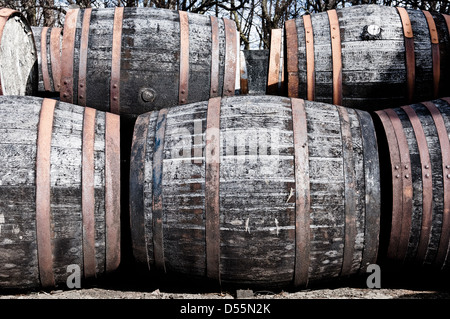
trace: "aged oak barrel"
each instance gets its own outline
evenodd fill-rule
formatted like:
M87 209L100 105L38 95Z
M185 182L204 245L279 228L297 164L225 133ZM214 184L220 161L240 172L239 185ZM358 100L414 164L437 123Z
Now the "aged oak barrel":
M240 63L241 67L240 88L240 94L261 95L265 94L285 96L284 79L282 29L271 29L270 50L245 50L241 51L241 58Z
M130 207L133 253L137 262L153 269L209 278L225 283L273 286L306 286L309 282L364 272L368 264L375 263L377 258L380 214L379 173L378 154L373 123L368 112L321 103L275 96L236 96L212 98L208 101L164 109L139 115L136 122L131 153L130 186Z
M68 266L79 265L82 278L89 279L117 270L120 260L120 158L119 153L120 131L118 115L97 111L93 109L37 97L5 96L0 99L0 219L0 288L31 288L64 286L69 275Z
M241 58L240 62L241 68L241 75L240 79L241 83L241 87L240 94L259 95L263 95L266 93L267 83L268 66L269 58L269 50L242 50L241 53Z
M59 98L61 69L61 61L62 28L53 27L32 27L32 29L38 54L39 78L38 92L43 95L49 92L57 92Z
M37 93L38 78L37 55L32 32L30 27L27 21L21 13L15 10L7 8L0 8L0 95L31 95Z
M304 16L294 20L290 20L285 22L287 78L288 96L332 103L349 107L355 107L370 110L382 106L382 108L429 100L450 94L450 41L449 34L450 16L432 12L374 5L360 5Z
M416 266L430 266L440 269L450 269L449 243L450 239L450 145L449 141L450 127L450 98L446 98L427 102L419 103L396 108L376 111L376 118L378 123L382 128L379 132L380 149L384 140L387 148L387 161L381 161L381 170L385 172L387 182L382 185L389 190L391 201L387 208L391 211L391 215L387 246L387 259L399 265Z
M104 9L77 9L69 10L65 19L62 54L61 100L119 114L136 115L170 106L206 100L212 97L234 95L239 69L238 59L239 49L237 44L236 27L233 21L209 16L165 9L117 7Z

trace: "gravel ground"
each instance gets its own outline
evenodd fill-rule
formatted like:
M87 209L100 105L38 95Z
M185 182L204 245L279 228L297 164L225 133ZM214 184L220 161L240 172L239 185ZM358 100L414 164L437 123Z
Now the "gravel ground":
M286 292L274 293L265 291L261 292L249 290L238 290L232 294L228 292L220 293L182 293L162 292L158 289L151 292L125 291L97 288L64 291L60 290L48 292L36 292L19 294L1 295L0 299L224 299L270 299L450 299L450 293L439 291L420 291L405 289L368 289L344 287L333 289L319 289L294 292Z
M16 292L0 291L0 299L146 299L150 300L165 299L215 299L220 300L249 298L254 299L450 299L450 278L437 275L410 273L403 274L391 273L381 275L381 289L369 289L366 285L367 276L352 277L346 280L342 279L310 285L307 290L294 290L263 287L248 287L224 286L220 289L206 282L196 279L187 279L183 277L163 276L158 275L141 277L138 273L133 276L121 276L109 278L103 282L97 282L93 285L77 289L60 288L52 291L22 291Z
M279 318L286 317L298 312L302 316L313 313L326 317L348 313L353 309L359 314L373 313L381 316L387 312L392 316L407 317L421 315L428 316L431 308L435 314L448 312L450 293L448 282L423 280L412 283L408 280L383 276L381 289L373 289L365 288L365 277L351 281L340 280L310 287L309 289L297 291L255 288L251 289L240 287L225 287L221 290L193 281L163 280L157 279L128 282L122 281L118 284L86 287L81 289L23 292L7 293L0 291L0 308L4 311L9 311L18 315L33 316L37 313L55 314L60 318L61 312L52 309L63 309L62 314L75 313L106 317L122 315L125 309L128 314L151 316L156 313L168 319L179 318L199 318L203 317L214 318L246 318L250 317ZM234 313L236 308L242 313Z

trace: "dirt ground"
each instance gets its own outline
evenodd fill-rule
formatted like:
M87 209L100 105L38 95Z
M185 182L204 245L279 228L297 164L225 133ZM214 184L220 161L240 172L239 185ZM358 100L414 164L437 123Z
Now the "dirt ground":
M307 289L300 290L292 288L283 289L266 287L253 287L228 285L216 286L197 278L189 278L166 275L154 274L150 276L142 275L138 272L131 274L119 273L112 277L97 281L93 284L84 285L81 289L70 289L63 287L48 291L0 291L0 299L138 299L155 300L184 299L214 299L218 300L239 299L335 299L450 299L450 276L443 276L439 273L396 272L382 273L381 280L381 288L367 288L366 280L368 275L363 274L359 276L310 284Z
M126 291L98 288L80 289L64 291L60 290L48 292L43 291L27 293L1 295L0 299L237 299L332 299L450 299L450 293L439 291L420 291L405 289L370 289L343 287L332 289L319 289L294 292L283 292L275 293L268 291L238 290L233 293L228 292L218 293L185 293L163 292L158 289L150 292L130 291Z

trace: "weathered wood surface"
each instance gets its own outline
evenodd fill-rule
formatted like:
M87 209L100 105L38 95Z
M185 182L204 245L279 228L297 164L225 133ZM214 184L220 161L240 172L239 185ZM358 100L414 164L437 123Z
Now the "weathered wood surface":
M343 106L359 108L369 110L401 105L433 99L433 67L432 48L429 29L424 13L418 10L407 10L412 26L414 38L415 70L415 85L413 101L407 101L406 61L405 54L405 43L401 21L396 8L373 5L361 5L337 9L341 45ZM333 68L330 29L327 12L311 14L314 47L315 83L315 100L332 104L333 88L333 81L332 72ZM439 96L447 96L450 85L449 66L447 57L450 50L450 42L449 33L442 14L432 13L438 31L440 56L440 71ZM307 67L305 29L303 19L299 18L295 20L298 41L298 76L299 82L298 97L306 98L307 86Z
M60 66L62 38L62 28L31 27L34 36L38 59L39 78L38 91L42 96L46 92L60 92L60 86L61 66ZM47 62L45 66L42 65L43 60ZM45 48L40 47L45 42ZM42 39L43 33L44 31L44 39Z
M56 101L51 139L50 166L50 201L52 264L55 284L64 286L68 276L67 267L72 264L80 265L82 278L90 278L103 275L106 271L105 267L110 267L111 259L106 252L106 245L114 245L118 243L108 242L110 230L106 220L107 210L105 206L107 184L105 167L108 160L105 155L107 138L119 141L119 133L111 131L106 132L106 118L104 112L95 112L95 120L92 163L83 159L83 119L86 108ZM0 172L0 288L39 288L41 284L39 273L36 216L36 162L38 138L39 117L43 100L39 98L25 97L3 97L0 101L0 155L1 159ZM90 189L95 196L91 202L94 226L95 264L94 274L85 275L84 248L85 232L88 227L83 219L83 189ZM82 171L84 166L92 167L92 185L87 185L82 179ZM114 156L111 161L119 161L119 156ZM120 249L118 245L115 254L120 255ZM113 183L120 183L120 179Z
M269 60L269 50L243 50L245 60L240 62L246 64L248 85L248 95L262 95L266 93L267 83L267 79Z
M31 95L37 93L38 79L37 52L34 43L33 34L27 21L18 11L14 12L10 9L0 8L1 17L0 18L0 94L7 95Z
M393 109L400 119L407 142L411 167L412 191L412 207L406 216L410 216L411 222L406 238L407 250L394 256L390 261L408 266L431 266L435 269L448 269L450 264L448 251L450 227L449 219L450 203L446 182L450 177L449 171L450 166L447 162L449 158L441 147L447 144L450 136L450 104L444 99L431 101ZM394 197L390 207L392 211L392 220L401 219L405 223L401 209L395 208L394 203L399 201L401 208L404 200ZM427 103L434 105L436 109L436 117L445 124L443 132L438 133L437 124L430 111L425 105ZM392 182L390 192L394 192L393 185L395 179L405 179L406 175L402 172L403 164L397 169L399 173L391 176ZM394 165L387 158L381 162L381 170L395 171ZM394 240L393 236L396 230L393 224L388 247L396 245L399 240ZM391 153L398 148L398 139L394 138L388 146ZM412 125L413 120L417 122L418 128ZM424 139L424 145L419 139L421 135ZM378 134L386 135L385 131ZM383 125L389 125L386 120Z
M293 127L290 98L267 96L222 97L220 119L220 275L221 282L286 286L293 283L296 244L295 233L296 214ZM310 253L309 260L300 260L309 263L309 281L327 279L343 275L344 250L348 253L346 275L364 271L367 264L376 262L380 216L378 155L373 124L368 113L348 109L348 120L342 118L336 106L315 102L306 102L311 207L310 212ZM169 108L165 127L162 190L162 210L164 262L166 270L191 275L206 276L205 217L205 188L206 166L204 154L208 101ZM131 156L130 199L131 229L134 254L137 261L154 270L153 219L153 198L155 190L152 173L157 112L151 112L137 117ZM343 143L342 130L344 124L348 129L347 143ZM353 232L351 237L346 230L351 223ZM347 184L349 173L353 178L353 185Z
M180 66L180 20L178 11L150 8L130 8L126 7L123 14L120 60L120 114L138 115L150 111L179 104ZM114 9L93 9L90 17L86 69L86 93L82 101L78 96L78 91L80 56L80 46L83 23L87 10L79 10L76 19L73 59L70 59L63 49L62 58L65 63L73 64L73 75L68 75L63 71L62 78L68 77L69 82L67 89L73 90L73 101L61 91L61 100L92 107L104 111L110 111L111 62L114 14ZM188 85L186 103L201 101L210 98L210 93L218 96L231 94L223 91L225 74L233 69L225 70L226 56L231 53L231 47L226 45L226 33L223 19L218 19L218 57L212 55L212 33L211 18L207 16L188 13L189 50ZM212 65L217 68L218 91L211 93ZM239 67L236 62L234 71L239 72ZM68 45L68 41L64 37L63 45ZM66 24L64 32L68 33ZM232 94L234 94L234 78Z

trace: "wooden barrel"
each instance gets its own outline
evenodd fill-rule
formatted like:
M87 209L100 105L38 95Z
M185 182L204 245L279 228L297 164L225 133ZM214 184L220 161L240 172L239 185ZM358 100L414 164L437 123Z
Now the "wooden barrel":
M67 278L73 272L68 272L68 266L77 264L80 268L82 278L93 278L117 269L120 259L120 191L119 116L48 99L15 96L0 98L0 162L0 288L29 288L65 286Z
M294 20L290 20L285 23L287 76L288 96L332 103L345 106L366 109L393 107L450 95L450 41L449 34L450 16L432 12L374 5L360 5L304 16Z
M269 61L269 50L242 50L241 67L241 94L258 95L263 95L266 93L267 85L268 63ZM246 90L243 88L247 88Z
M271 33L270 50L245 50L241 51L241 80L240 94L261 95L267 94L285 96L284 78L283 55L282 29L273 29Z
M60 92L61 61L62 28L50 27L32 27L35 40L36 47L38 54L39 78L38 93L43 94L50 92Z
M234 95L238 68L238 49L235 24L231 20L167 9L118 7L103 9L77 9L69 10L65 19L62 55L61 100L119 114L137 115L164 107L206 100L212 97Z
M20 12L7 8L0 8L0 95L27 95L36 94L37 90L38 80L37 55L32 32L28 22Z
M367 265L375 262L377 257L380 212L378 155L373 124L368 112L321 103L274 96L237 96L211 99L207 101L146 113L137 118L132 145L130 179L130 206L132 245L136 261L150 268L196 276L204 276L221 282L271 286L306 286L308 282L364 272Z
M375 112L383 128L379 140L386 140L388 151L388 161L382 161L382 170L387 173L389 182L384 186L389 190L391 199L390 208L392 214L389 227L390 231L387 250L387 259L399 264L416 265L431 265L439 269L450 269L449 243L450 237L450 145L449 141L450 127L450 99L446 98Z

